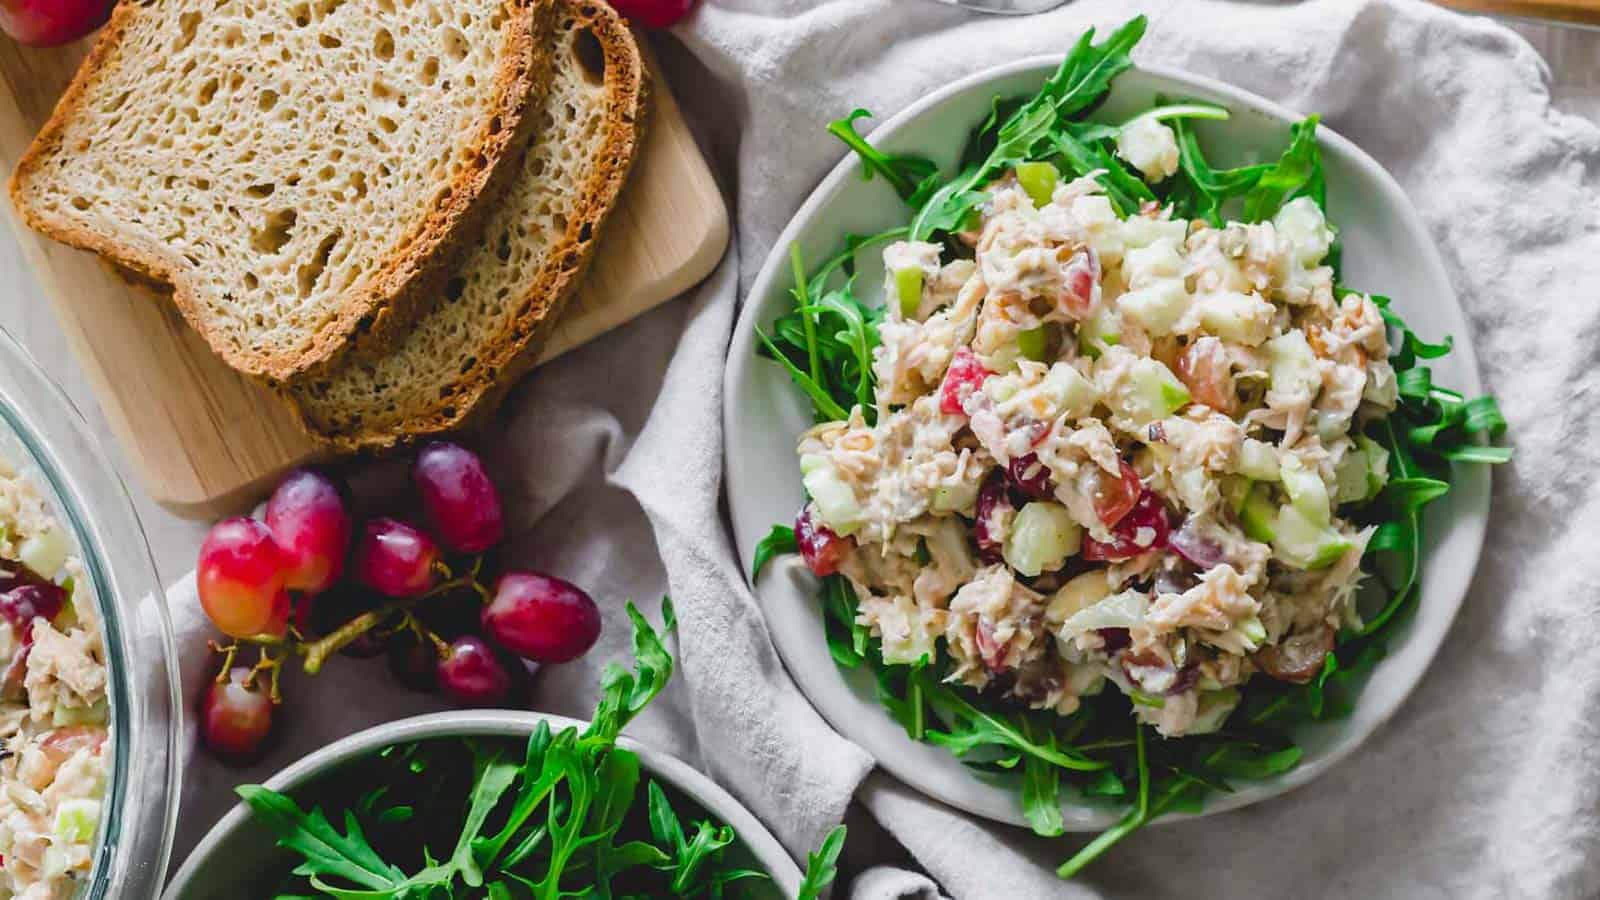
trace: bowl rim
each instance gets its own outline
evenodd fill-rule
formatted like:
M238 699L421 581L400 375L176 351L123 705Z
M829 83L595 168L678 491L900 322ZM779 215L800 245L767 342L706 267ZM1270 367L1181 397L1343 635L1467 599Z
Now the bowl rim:
M1247 806L1304 786L1347 758L1396 714L1430 667L1464 601L1482 551L1489 508L1489 474L1456 467L1452 489L1478 505L1460 512L1452 524L1467 530L1469 560L1459 589L1427 597L1431 608L1445 612L1436 627L1407 634L1407 642L1419 642L1420 662L1385 703L1365 698L1364 704L1378 713L1357 727L1340 725L1352 734L1318 756L1273 779L1240 784L1234 793L1208 796L1201 812L1170 812L1153 820L1153 825L1198 818ZM726 436L735 433L755 349L754 329L776 281L788 277L786 249L811 230L815 218L848 180L861 178L860 162L846 147L837 163L820 181L776 237L749 291L744 294L724 366L723 410L725 487L736 547L747 582L767 615L762 589L749 581L754 549L751 536L765 531L770 522L749 522L735 494L758 485ZM797 676L796 682L813 706L844 736L868 750L883 768L918 792L974 815L1026 828L1027 822L1010 791L1003 807L993 794L1001 789L969 774L975 789L959 792L943 789L896 750L921 746L897 730L895 740L858 737L860 732L811 696L807 679ZM1411 262L1424 270L1465 325L1466 318L1436 244L1394 176L1355 143L1322 123L1317 131L1318 145L1353 162L1366 180L1388 198L1400 213L1397 224L1412 234L1423 253ZM868 136L876 144L887 144L902 130L957 96L1015 75L1049 75L1065 57L1059 53L1036 55L983 69L932 91L881 122ZM1305 118L1288 107L1223 81L1170 66L1136 63L1132 70L1220 100L1236 113L1246 110L1288 126ZM1067 831L1099 831L1120 821L1124 811L1064 800ZM1483 392L1470 331L1462 328L1452 350L1463 376L1456 386L1473 396ZM785 651L786 640L773 640L791 674L797 670ZM767 576L776 579L781 563L776 559Z
M395 744L438 738L479 736L527 738L540 722L548 722L552 729L587 728L589 722L555 714L513 710L455 710L415 716L380 724L342 738L297 760L261 783L268 788L282 793L302 786L336 767ZM709 777L676 757L622 734L616 744L638 754L644 769L665 779L735 831L739 839L788 897L795 894L803 877L794 860L770 832L747 808ZM204 863L252 815L248 805L241 800L202 837L170 880L162 896L166 900L180 900L203 869Z
M91 900L104 897L153 898L159 894L170 864L182 784L179 747L184 717L178 675L175 637L161 582L143 526L126 485L74 402L9 330L0 325L0 365L20 381L0 384L0 428L14 436L27 464L37 469L38 489L70 536L93 589L101 620L100 639L106 654L111 741L108 777L90 872L74 895Z

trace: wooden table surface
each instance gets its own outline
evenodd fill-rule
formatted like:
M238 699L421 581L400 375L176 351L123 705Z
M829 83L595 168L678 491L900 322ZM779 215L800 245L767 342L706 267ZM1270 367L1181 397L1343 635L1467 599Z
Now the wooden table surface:
M22 342L77 403L124 474L144 522L160 573L166 583L184 575L193 565L194 554L205 528L204 524L176 518L142 495L117 447L48 304L40 294L36 280L24 264L17 242L8 228L0 227L0 320ZM1544 56L1552 69L1552 89L1555 105L1564 112L1582 115L1600 124L1600 31L1589 31L1513 21L1509 25L1529 40ZM1 215L14 225L7 203L0 203Z

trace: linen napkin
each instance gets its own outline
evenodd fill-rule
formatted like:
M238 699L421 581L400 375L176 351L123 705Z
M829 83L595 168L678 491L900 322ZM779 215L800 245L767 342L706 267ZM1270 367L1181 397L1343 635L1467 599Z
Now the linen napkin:
M981 898L1218 896L1429 897L1597 897L1600 887L1600 653L1594 649L1600 558L1590 546L1600 525L1600 374L1600 129L1551 111L1543 61L1506 28L1405 0L1315 0L1305 3L1083 0L1031 19L984 18L922 0L823 3L710 0L660 48L674 87L709 149L737 217L736 242L718 273L687 297L541 370L524 383L480 443L504 485L511 516L507 558L575 580L602 601L607 631L587 660L539 673L536 707L582 717L591 709L599 664L626 651L625 598L647 607L669 590L679 611L681 673L632 733L690 760L731 790L801 859L856 795L925 872L871 870L855 880L852 896ZM1471 592L1441 654L1410 701L1360 751L1311 786L1244 810L1138 832L1068 885L1052 871L1085 837L1039 840L1021 830L967 817L869 769L871 759L827 728L786 676L739 568L720 507L722 367L737 307L785 222L844 150L822 134L825 122L861 105L885 117L950 80L1024 56L1062 52L1088 24L1109 28L1142 10L1152 27L1134 57L1217 77L1305 112L1317 111L1396 175L1438 242L1470 321L1485 383L1505 408L1517 461L1496 471L1492 531ZM229 804L232 784L269 774L310 749L369 724L441 705L395 687L378 662L338 661L314 683L292 680L282 743L258 768L238 773L197 754L188 767L177 860ZM191 698L203 628L187 581L170 592L186 645Z

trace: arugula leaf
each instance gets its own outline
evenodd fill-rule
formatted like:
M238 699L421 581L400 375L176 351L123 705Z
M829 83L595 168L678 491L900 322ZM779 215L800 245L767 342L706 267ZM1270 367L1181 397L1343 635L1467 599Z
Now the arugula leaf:
M277 836L277 845L302 855L304 861L294 869L295 873L313 878L336 877L378 892L373 896L400 897L406 889L426 883L443 883L432 876L425 882L407 878L404 872L384 861L368 843L352 811L345 816L346 834L335 829L319 807L305 813L290 797L260 786L243 785L236 788L236 792Z
M607 742L613 741L625 725L645 707L664 687L673 672L673 661L657 634L634 605L630 601L625 609L634 627L634 651L637 672L631 674L613 662L602 671L601 686L602 695L592 723L584 735L586 740L598 739ZM670 599L663 597L663 614L669 619L673 616Z
M837 137L853 150L863 162L863 180L870 180L874 174L881 175L908 204L915 206L931 194L939 179L938 165L923 157L900 154L890 154L879 150L866 141L855 129L855 121L862 118L872 118L872 113L859 107L845 117L829 123L827 131Z
M816 851L808 855L807 867L797 893L796 900L819 900L822 893L837 877L837 863L842 851L847 834L845 825L837 825L826 835Z
M1291 143L1277 163L1261 175L1255 185L1245 197L1243 216L1245 222L1260 222L1271 218L1289 200L1315 186L1319 190L1322 183L1320 157L1315 135L1320 116L1312 115L1291 127ZM1319 197L1318 206L1325 205Z
M1025 816L1035 834L1049 837L1058 836L1064 832L1064 821L1060 803L1060 769L1036 757L1028 756L1023 759L1023 783L1022 800Z
M1038 94L1019 107L994 131L995 144L981 164L967 166L961 173L932 193L914 217L910 230L911 240L924 240L935 233L958 230L970 209L984 197L981 186L1009 167L1032 158L1039 146L1056 130L1060 122L1102 100L1114 78L1133 64L1128 54L1143 35L1147 22L1143 15L1130 20L1099 45L1093 44L1094 29L1087 30Z
M763 539L757 544L752 565L751 580L753 585L767 563L776 555L795 553L798 549L795 532L791 526L775 525Z

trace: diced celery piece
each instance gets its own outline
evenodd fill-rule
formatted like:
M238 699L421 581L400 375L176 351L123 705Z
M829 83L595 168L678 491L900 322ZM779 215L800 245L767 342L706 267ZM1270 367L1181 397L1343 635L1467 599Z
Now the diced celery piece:
M54 727L62 727L87 724L102 724L108 720L109 710L106 701L102 699L89 706L83 707L57 705L52 714L52 723Z
M803 474L804 487L816 505L819 516L830 529L843 537L852 534L862 526L863 511L855 496L853 489L839 477L832 465L820 465Z
M1339 461L1335 469L1336 487L1333 498L1334 503L1341 504L1361 501L1367 498L1369 483L1369 461L1363 449L1358 446L1352 446Z
M1060 568L1069 557L1077 553L1081 545L1082 529L1061 504L1047 501L1037 501L1026 504L1017 512L1003 546L1003 556L1008 564L1019 573L1031 577Z
M93 840L100 818L101 804L97 801L89 799L74 799L65 801L58 807L54 829L55 836L65 842L78 843L86 843Z
M1049 335L1047 326L1042 325L1035 328L1027 329L1017 333L1017 349L1023 357L1036 362L1042 362L1046 360L1048 353Z
M1364 435L1357 435L1356 442L1365 455L1368 463L1367 476L1368 481L1366 499L1376 497L1387 483L1389 470L1389 450Z
M1246 499L1249 495L1252 483L1250 479L1242 476L1230 475L1220 479L1219 491L1229 510L1238 515L1242 509Z
M1275 534L1272 544L1275 555L1285 563L1302 569L1313 570L1327 567L1336 561L1353 546L1350 541L1327 525L1316 523L1308 518L1292 503L1280 508L1275 525Z
M1285 490L1294 506L1314 524L1328 525L1331 515L1330 500L1326 485L1318 473L1306 468L1297 457L1285 453L1280 464L1280 474Z
M1219 730L1240 702L1241 694L1237 689L1229 688L1221 690L1202 691L1198 698L1198 706L1195 718L1185 733L1192 735L1213 733Z
M909 267L896 270L893 274L895 288L902 318L910 319L915 317L920 307L924 280L924 273L921 268Z
M1048 162L1023 162L1015 166L1016 180L1028 195L1036 208L1042 208L1050 203L1060 176L1055 166Z
M1239 473L1257 481L1278 481L1280 476L1280 467L1278 449L1271 444L1252 438L1245 438L1241 444L1236 468Z
M1174 277L1159 279L1136 290L1129 291L1118 298L1118 305L1122 312L1154 338L1169 335L1173 328L1189 307L1190 298L1182 279Z
M1303 389L1314 394L1321 381L1314 355L1302 331L1295 330L1276 337L1266 343L1269 359L1268 370L1272 391L1284 394L1291 394Z
M1097 359L1100 355L1102 345L1107 346L1120 344L1121 319L1119 314L1107 305L1103 305L1088 319L1078 325L1079 350L1091 359Z
M1257 483L1248 492L1239 511L1239 519L1247 536L1256 541L1269 544L1274 541L1277 515L1277 507L1272 503L1269 485Z
M1264 625L1258 616L1252 615L1252 617L1239 625L1240 633L1252 644L1258 647L1267 640L1267 632Z

